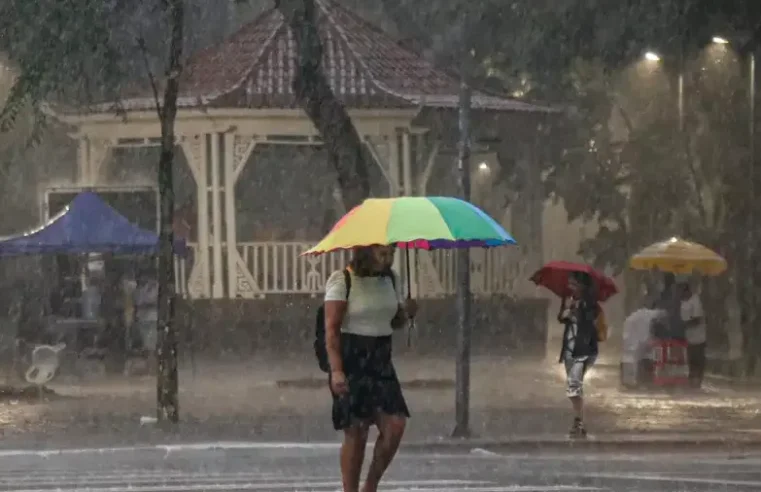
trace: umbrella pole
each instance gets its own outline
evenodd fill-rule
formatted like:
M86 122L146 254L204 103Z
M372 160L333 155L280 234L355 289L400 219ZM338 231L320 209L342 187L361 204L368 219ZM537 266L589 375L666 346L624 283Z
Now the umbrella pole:
M411 271L410 262L409 247L405 247L405 252L406 277L407 289L407 299L411 299ZM411 332L415 325L415 321L414 318L411 318L407 327L407 348L411 347Z

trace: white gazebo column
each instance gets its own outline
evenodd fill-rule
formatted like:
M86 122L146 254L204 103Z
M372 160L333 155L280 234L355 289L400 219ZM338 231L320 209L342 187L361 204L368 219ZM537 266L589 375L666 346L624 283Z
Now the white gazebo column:
M389 138L388 170L389 190L389 196L398 196L402 195L401 182L401 152L398 132L394 132Z
M209 232L208 209L208 149L206 135L194 135L182 139L181 145L189 167L197 185L197 234L198 246L196 251L188 288L190 296L194 298L211 298L211 281L209 257Z
M389 193L389 197L393 197L402 195L400 172L401 151L399 141L398 131L394 131L389 135L373 138L369 136L365 136L365 143L373 159L379 167L388 184ZM394 265L394 269L398 272L402 272L401 265L401 255L396 255Z
M237 234L235 196L235 187L239 176L253 152L257 143L256 138L240 136L229 132L224 134L224 162L225 166L224 177L225 219L228 290L228 297L233 299L239 296L247 298L253 298L259 291L254 278L241 257L237 245Z
M389 197L400 196L404 193L401 187L401 156L402 150L400 147L399 131L395 131L388 137L388 167ZM404 277L406 274L402 260L402 254L396 254L394 262L394 270L401 273ZM406 280L403 286L401 292L406 292Z
M76 183L84 183L88 181L89 177L89 139L83 137L78 140L77 159L77 169L75 179Z
M440 140L436 140L428 153L423 170L419 177L418 188L419 194L425 196L427 193L427 186L438 158L441 145ZM418 158L422 160L422 154Z
M412 146L411 137L409 129L404 129L402 133L402 161L403 193L404 196L411 196L415 194L414 185L412 177ZM405 253L409 255L410 272L406 271L406 262L404 266L405 291L406 293L407 275L409 275L410 295L415 298L418 298L418 280L416 270L416 265L418 264L417 251L411 250Z
M387 136L375 137L365 136L365 142L366 146L376 164L379 168L389 187L389 196L397 196L401 194L399 175L399 150L398 143L394 142L393 134ZM392 161L397 164L391 165ZM392 172L392 167L396 170Z
M412 196L415 192L414 187L414 183L412 179L412 147L411 136L409 130L405 129L402 134L402 166L403 188L403 194L406 196Z
M77 171L76 182L78 185L91 187L98 185L101 179L101 171L104 164L111 155L111 151L115 143L108 139L93 139L85 137L80 137L77 155Z
M419 252L417 258L418 264L417 293L419 297L438 297L442 296L446 293L445 280L442 276L446 277L446 269L440 274L432 260L431 253ZM418 177L417 189L419 194L423 196L427 195L427 185L432 173L439 154L441 143L437 138L433 143L424 160L422 151L418 155L418 170L425 161L425 166Z
M211 228L213 272L212 293L212 298L219 299L224 297L223 263L222 246L222 227L221 204L220 190L221 184L220 173L221 169L220 138L220 133L213 133L208 136L211 140L211 206L212 224Z

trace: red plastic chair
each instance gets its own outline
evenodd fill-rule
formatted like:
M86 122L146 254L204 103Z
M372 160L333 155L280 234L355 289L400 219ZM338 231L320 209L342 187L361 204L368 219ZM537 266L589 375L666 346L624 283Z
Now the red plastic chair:
M653 377L653 384L660 386L674 386L687 385L689 381L688 353L687 349L688 345L686 341L676 340L655 340L652 344L654 366Z

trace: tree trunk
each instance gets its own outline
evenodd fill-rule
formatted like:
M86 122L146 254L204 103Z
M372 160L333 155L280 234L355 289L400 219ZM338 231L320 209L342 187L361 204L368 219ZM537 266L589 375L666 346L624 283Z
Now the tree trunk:
M470 437L469 416L470 374L470 359L472 328L471 313L470 260L469 249L465 248L457 251L457 301L458 319L456 373L455 427L453 433L453 437ZM471 144L471 125L470 116L472 91L464 75L460 83L459 108L459 136L458 177L459 191L462 199L470 202L471 188L470 164Z
M298 49L297 71L294 81L294 90L304 110L319 132L326 148L329 162L336 169L344 203L347 211L363 202L370 194L368 165L362 139L355 128L346 109L333 92L322 68L323 48L317 26L316 10L314 0L282 0L275 3L277 7L286 19L293 33Z
M173 234L174 214L173 165L175 154L175 137L174 128L176 116L184 38L184 0L167 0L167 15L171 33L169 44L169 56L166 83L163 96L163 104L158 108L161 127L161 149L158 170L158 176L160 207L160 222L158 272L158 334L156 352L158 365L157 384L157 417L161 423L177 423L179 419L178 384L178 359L177 334L174 316L175 286L173 254L174 232Z

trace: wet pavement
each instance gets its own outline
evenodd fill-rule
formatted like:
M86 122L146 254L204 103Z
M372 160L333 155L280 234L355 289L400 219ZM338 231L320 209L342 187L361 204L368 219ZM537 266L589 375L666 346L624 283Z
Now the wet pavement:
M72 491L108 492L243 491L293 492L298 491L331 492L340 490L337 462L337 447L304 444L291 446L253 445L247 447L218 445L174 446L131 449L72 450L62 453L52 450L42 453L0 452L0 490L23 492ZM381 489L385 492L532 492L593 491L628 492L723 491L728 492L761 490L761 455L734 456L718 454L705 454L673 457L661 454L637 455L546 454L518 456L497 454L472 449L461 453L442 454L402 451L390 469Z
M307 441L334 442L337 438L329 419L330 399L322 376L310 359L290 360L260 358L243 362L199 362L194 369L188 365L181 372L180 412L183 420L176 441L236 439L264 441ZM152 428L139 425L141 416L155 415L155 383L153 378L112 376L104 380L78 381L57 380L53 387L60 396L44 402L6 399L0 406L0 423L5 434L0 447L39 447L51 442L61 446L149 442L167 438ZM617 368L602 363L591 371L587 384L587 423L592 435L660 433L736 433L761 436L761 392L751 388L740 389L711 380L701 392L629 392L619 389ZM476 437L492 439L541 436L564 436L570 424L570 408L565 398L562 368L558 364L491 357L474 359L472 373L472 428ZM413 416L406 436L410 441L435 439L450 434L454 420L454 389L446 377L455 373L452 361L430 358L398 358L397 366Z

